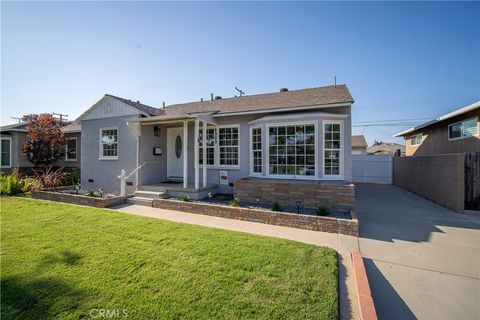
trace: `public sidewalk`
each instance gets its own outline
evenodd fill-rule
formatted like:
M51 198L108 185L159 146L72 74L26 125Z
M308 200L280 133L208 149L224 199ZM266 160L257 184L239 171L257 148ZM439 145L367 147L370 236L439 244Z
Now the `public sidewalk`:
M350 252L359 250L357 238L350 236L285 227L209 216L155 208L133 205L123 205L112 208L112 209L120 212L184 223L192 224L265 236L287 239L314 245L329 247L337 251L339 258L339 285L340 307L340 319L358 319L358 309L354 275L351 261Z

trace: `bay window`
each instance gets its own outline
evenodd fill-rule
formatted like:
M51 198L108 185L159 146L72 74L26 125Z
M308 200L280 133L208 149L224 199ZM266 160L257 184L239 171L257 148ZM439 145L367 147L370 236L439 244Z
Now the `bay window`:
M315 151L315 124L296 124L294 125L272 125L268 126L268 158L269 164L268 169L268 174L272 176L315 176L316 169L315 164L316 160Z
M341 177L342 173L341 169L343 158L342 154L343 142L343 133L342 122L334 121L324 121L324 161L323 166L324 174L324 178L334 178Z
M251 136L251 173L254 174L260 174L263 172L262 168L263 168L262 145L262 127L255 127L250 130Z

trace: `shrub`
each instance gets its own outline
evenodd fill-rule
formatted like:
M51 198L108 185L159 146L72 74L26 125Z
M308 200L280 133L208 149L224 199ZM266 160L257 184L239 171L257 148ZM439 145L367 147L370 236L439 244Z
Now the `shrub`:
M182 197L181 195L179 199L182 201L187 202L191 201L190 200L190 199L187 194L183 194Z
M235 207L239 207L240 205L240 200L236 198L235 198L231 200L230 205L230 206Z
M95 197L96 195L94 190L89 190L86 194L86 196Z
M320 216L325 216L329 214L329 208L325 206L321 206L319 207L318 208L316 214Z
M69 173L63 171L63 168L53 169L51 165L43 169L33 169L34 173L42 189L43 188L55 188L62 185L65 181Z
M24 177L26 178L22 178L23 186L23 192L29 192L33 190L36 190L40 188L40 184L38 180L34 178L30 177Z
M11 175L5 176L1 176L0 183L0 192L1 194L10 195L18 194L23 192L23 184L21 176L18 170L19 169L14 169L14 170Z
M282 211L282 208L280 204L276 201L272 203L272 205L271 210L274 211Z
M65 179L63 184L66 185L70 186L79 184L80 182L80 176L77 169L75 168L70 172L68 173L66 179Z
M218 196L218 200L223 201L225 201L229 199L229 197L227 196L228 195L222 194Z

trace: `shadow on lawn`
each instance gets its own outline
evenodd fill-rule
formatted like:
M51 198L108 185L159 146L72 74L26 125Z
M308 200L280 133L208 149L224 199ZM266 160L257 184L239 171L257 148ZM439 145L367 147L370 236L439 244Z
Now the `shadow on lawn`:
M43 279L33 279L20 276L2 277L1 284L1 297L2 319L52 319L57 318L61 315L70 315L81 307L86 294L80 290L74 288L66 282L55 278Z
M54 255L46 255L42 260L39 265L41 267L47 266L51 264L58 263L64 264L70 266L77 265L81 263L81 258L82 260L83 256L74 252L70 251L63 251L58 254Z

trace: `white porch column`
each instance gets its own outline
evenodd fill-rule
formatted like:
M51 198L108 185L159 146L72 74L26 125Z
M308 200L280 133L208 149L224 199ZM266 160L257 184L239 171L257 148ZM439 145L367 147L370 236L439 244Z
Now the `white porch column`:
M195 179L194 183L195 185L195 189L198 190L199 188L199 120L195 119L194 140L194 163Z
M183 188L187 188L188 186L188 121L186 120L184 121L183 122Z
M206 167L207 159L206 161L207 155L206 141L207 131L207 122L203 121L203 131L202 142L203 150L202 154L203 160L203 175L202 173L203 179L203 187L206 188L207 186L207 165Z

